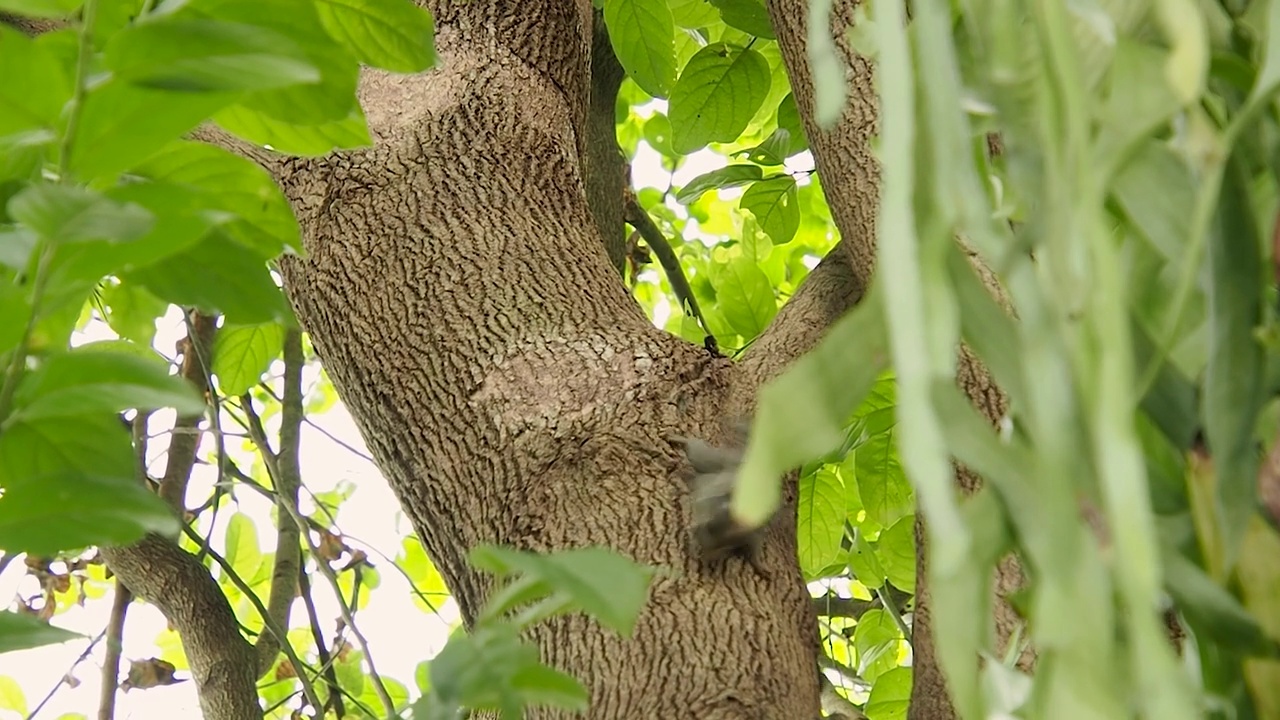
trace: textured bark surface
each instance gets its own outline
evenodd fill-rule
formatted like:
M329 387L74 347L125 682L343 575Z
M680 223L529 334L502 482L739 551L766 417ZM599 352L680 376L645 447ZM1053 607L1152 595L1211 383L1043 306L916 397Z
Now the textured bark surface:
M661 438L669 434L721 438L734 409L751 406L755 387L746 369L655 329L627 293L601 242L601 229L591 211L580 164L589 106L590 4L532 3L434 4L440 67L417 77L367 73L360 91L377 147L368 151L285 163L280 180L301 219L308 258L283 264L287 288L327 370L468 621L476 616L490 585L464 562L467 549L484 542L540 550L602 544L675 572L657 579L632 641L623 641L584 618L558 618L533 632L546 661L580 677L590 690L594 718L807 718L818 716L817 626L796 559L794 499L768 533L761 578L739 559L707 567L689 553L690 511L683 455Z

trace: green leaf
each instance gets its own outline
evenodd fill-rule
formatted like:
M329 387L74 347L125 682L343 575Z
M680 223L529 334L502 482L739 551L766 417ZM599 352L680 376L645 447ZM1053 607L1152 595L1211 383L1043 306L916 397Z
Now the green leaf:
M0 24L0 67L4 68L5 80L0 86L0 136L34 128L55 129L64 104L71 98L70 88L60 65L44 46L37 44L15 29Z
M286 198L273 178L258 164L220 148L203 143L180 141L171 144L139 167L137 171L149 177L199 190L208 205L236 215L240 219L224 226L229 234L243 245L253 249L265 259L271 259L285 251L301 252L302 248L298 223Z
M242 23L268 29L288 37L303 51L308 62L320 72L319 82L256 91L238 96L239 105L267 116L279 122L309 126L342 121L359 107L355 96L360 64L326 30L320 19L316 3L306 0L274 0L270 3L262 3L255 0L218 0L214 19ZM194 3L185 8L190 14L205 17L210 13L201 14L202 4Z
M1210 237L1208 257L1209 337L1210 353L1204 381L1203 412L1206 434L1217 477L1217 512L1227 566L1232 566L1257 500L1258 453L1254 446L1253 432L1265 395L1266 354L1254 331L1261 325L1264 269L1261 237L1248 204L1249 190L1242 157L1237 153L1231 158L1223 178L1215 231Z
M733 142L742 134L768 94L771 82L771 71L765 58L754 50L716 42L698 51L688 62L671 93L669 114L673 128L673 149L686 154L699 149L711 142Z
M26 700L21 688L11 677L0 675L0 710L11 710L21 717L28 717L28 712ZM51 627L37 619L0 610L0 644L5 640L6 625L11 624L10 616L41 624L46 629ZM4 647L0 645L0 654L5 652Z
M72 144L70 166L80 179L85 180L117 173L132 168L172 141L185 135L218 110L236 100L235 93L177 93L139 87L119 78L112 78L103 84L90 89L86 97L78 131Z
M22 338L24 330L31 313L30 303L23 289L10 283L0 283L0 356L18 345ZM0 235L0 242L4 242L4 238Z
M794 154L806 150L809 146L803 125L793 93L788 93L779 104L776 114L778 130L788 130L790 142L790 152Z
M909 593L915 593L916 573L916 561L914 529L915 515L906 515L881 533L876 544L877 555L889 581L899 588Z
M4 653L61 643L85 637L80 634L52 626L36 618L7 611L0 611L0 653ZM27 715L26 710L10 705L9 709L19 710L19 715Z
M797 528L800 564L807 578L818 577L821 570L835 562L840 555L846 513L844 488L841 479L834 471L824 467L815 472L802 476L799 481L799 496L797 512Z
M132 478L105 477L91 474L61 473L8 488L0 500L0 549L10 552L25 552L44 555L96 545L122 545L136 541L149 532L168 534L176 533L180 527L177 519L161 499Z
M788 174L759 181L750 186L741 198L741 207L755 215L761 226L776 245L786 244L794 237L799 225L800 216L798 204L796 181Z
M214 344L212 364L212 370L218 381L218 385L223 394L232 397L241 395L258 383L262 375L282 352L284 336L284 328L276 322L256 325L237 326L229 325L220 329Z
M226 548L225 557L236 574L244 580L251 581L257 574L264 561L260 548L256 526L246 514L237 512L232 515L228 521L225 543Z
M736 332L749 340L760 334L777 314L777 303L771 283L755 262L741 255L724 264L714 266L714 279L720 310Z
M102 302L106 312L106 320L111 329L123 338L149 346L154 339L156 332L156 320L165 314L170 305L156 297L140 286L130 283L117 282L103 286L101 293Z
M346 150L370 147L372 143L364 115L357 106L346 119L312 125L297 125L278 120L263 112L257 111L242 104L232 106L221 111L214 116L215 121L225 129L247 140L274 148L278 152L307 157L318 157L336 150Z
M124 279L142 284L159 297L175 304L196 306L209 311L223 313L229 322L251 324L284 320L288 315L283 296L260 256L230 240L222 233L215 231L194 246L157 263L126 274Z
M1204 632L1204 637L1221 646L1250 655L1280 657L1280 644L1275 640L1268 638L1259 623L1231 593L1216 583L1199 567L1173 549L1167 547L1162 556L1166 585L1180 612L1185 615L1199 636Z
M860 676L874 684L880 676L899 666L897 657L901 636L898 625L887 611L875 608L863 614L855 629L853 641L857 654L857 667Z
M125 241L137 238L147 233L153 225L154 218L150 212L136 204L118 203L88 188L71 185L40 183L28 187L9 201L8 210L11 217L37 232L43 238L51 242L68 244L93 240Z
M181 92L210 92L259 90L320 81L320 72L290 37L266 28L240 23L170 16L131 25L113 38L106 48L106 64L119 77L142 86Z
M760 165L782 165L790 154L790 131L780 127L776 130L763 142L753 147L735 154L736 155L744 155L751 161Z
M676 77L674 41L675 26L672 13L665 0L605 0L603 11L611 43L619 62L629 75L645 92L654 97L666 97Z
M725 24L742 31L760 38L771 39L775 37L767 10L762 0L709 0L718 9Z
M0 10L31 17L57 19L66 17L80 9L84 0L0 0Z
M501 576L519 572L529 580L543 584L559 593L564 593L582 610L625 637L629 637L640 610L647 599L647 590L653 571L611 550L600 547L579 548L542 555L495 546L480 546L471 552L470 561L476 567ZM505 610L492 607L485 613L490 616Z
M914 492L903 471L897 451L896 429L870 437L854 451L857 484L867 517L874 528L887 528L912 512L914 505Z
M874 293L833 326L818 346L797 360L784 373L761 388L758 406L730 508L733 518L746 527L759 527L772 516L780 503L781 486L777 478L811 460L824 456L845 441L845 422L870 389L888 361L887 339L878 295Z
M182 414L198 414L205 409L205 401L186 380L168 373L166 365L133 355L111 352L74 350L49 356L38 369L24 377L15 396L16 418L27 420L116 412L131 409L151 410L172 407Z
M849 568L856 580L869 589L874 590L883 587L887 578L887 574L881 564L872 544L859 531L855 542L849 554Z
M715 7L705 0L670 0L669 4L676 26L688 29L700 29L716 23L721 18Z
M882 674L875 680L864 709L868 720L905 720L910 700L912 681L912 667L895 667Z
M416 7L406 0L323 0L315 4L320 20L330 35L345 47L363 64L395 72L410 73L423 71L435 64L433 19L428 9Z
M530 664L517 671L512 678L512 685L524 698L527 704L550 706L583 713L588 707L589 696L584 686L573 676L542 664Z
M8 423L0 434L0 487L9 489L28 484L38 484L42 477L80 473L120 478L135 482L136 470L130 433L117 415L76 416Z
M747 165L731 165L699 175L691 180L676 194L677 201L683 204L688 204L696 200L704 193L713 189L727 189L742 186L760 179L763 175L762 169L756 165Z

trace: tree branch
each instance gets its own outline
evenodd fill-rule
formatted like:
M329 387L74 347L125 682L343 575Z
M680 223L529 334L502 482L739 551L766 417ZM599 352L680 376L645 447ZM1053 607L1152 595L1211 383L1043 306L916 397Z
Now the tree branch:
M160 481L159 495L181 515L185 509L186 491L202 435L200 423L205 417L204 413L179 416L174 425L167 453L167 463L165 473ZM210 388L210 375L205 360L211 356L212 343L217 329L217 316L194 311L190 315L187 337L180 344L183 358L179 374L189 382L204 396L208 395Z
M683 312L695 318L703 329L708 347L712 349L716 349L716 341L700 309L695 296L687 280L679 260L666 237L653 221L649 214L640 204L632 188L626 188L624 195L624 220L637 230L657 257Z

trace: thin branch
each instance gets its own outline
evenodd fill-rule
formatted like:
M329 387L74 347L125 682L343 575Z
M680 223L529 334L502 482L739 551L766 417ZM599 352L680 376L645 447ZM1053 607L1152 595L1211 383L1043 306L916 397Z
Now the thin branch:
M867 720L867 717L858 706L839 693L834 685L825 673L819 672L819 678L821 687L820 696L823 710L829 718L838 718L844 720Z
M869 610L879 607L881 603L879 599L865 601L852 598L845 598L829 593L823 596L812 598L812 605L816 614L820 616L858 619Z
M301 538L305 541L317 567L326 578L336 596L343 620L353 633L364 655L375 690L388 716L395 716L395 706L375 665L366 640L356 625L351 611L344 599L336 575L331 567L323 560L323 556L308 532L308 521L300 513L295 502L291 504L277 492L277 507L284 509L293 519L300 531ZM260 418L253 409L251 402L245 402L247 395L242 399L241 406L246 415L251 436L262 452L268 473L274 486L278 488L282 486L282 469L266 443L266 435Z
M105 629L95 637L61 677L55 685L27 716L25 720L34 720L39 713L52 699L60 688L66 684L66 680L82 662L86 660L100 641L106 636L107 632Z
M250 602L262 618L268 630L277 636L281 649L293 665L309 703L318 710L322 707L314 688L306 674L306 667L289 643L285 629L275 622L260 599L234 569L227 560L214 550L210 549L208 554L219 566L230 580ZM182 531L194 542L198 543L202 540L201 536L185 524Z
M206 415L202 412L178 417L174 425L167 453L168 457L165 473L160 482L159 496L181 514L185 509L185 498L187 488L201 438L200 423ZM209 367L207 360L217 327L217 317L194 311L187 317L188 334L183 342L183 358L179 375L191 383L203 395L209 395Z
M706 343L709 349L716 349L716 342L707 322L700 309L679 260L666 237L653 221L646 210L641 206L634 192L628 188L625 193L624 204L624 220L639 232L658 259L665 272L669 283L681 306L681 311L689 314L697 320L706 334Z
M323 671L324 678L330 689L329 703L338 718L345 717L345 710L342 700L342 689L337 679L319 622L318 616L311 593L311 588L308 576L304 568L298 567L298 580L301 593L308 615L311 630ZM329 708L321 708L322 713Z
M304 362L300 330L291 329L286 332L283 352L285 364L281 427L279 433L279 450L274 458L279 474L274 478L277 503L297 504L300 481L299 453L300 449L300 428L304 416L301 379ZM267 608L273 619L282 627L288 628L290 609L298 591L297 579L301 563L301 552L298 525L283 516L277 518L276 550ZM260 677L270 669L279 651L274 635L266 633L259 636L256 647ZM251 434L261 453L270 453L266 438L256 435L263 428L255 414L251 426ZM240 401L252 414L252 402L247 393Z
M897 603L895 602L891 592L887 592L883 586L876 590L876 594L903 634L905 642L910 643L912 638L912 632L903 619L901 611Z

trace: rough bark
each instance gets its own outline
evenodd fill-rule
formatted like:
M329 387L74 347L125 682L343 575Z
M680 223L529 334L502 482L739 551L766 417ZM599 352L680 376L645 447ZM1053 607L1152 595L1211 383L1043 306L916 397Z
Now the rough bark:
M707 567L689 552L690 513L682 455L661 439L670 433L718 440L735 408L751 406L755 387L748 370L653 328L626 292L603 246L579 161L589 106L591 5L546 1L430 4L437 21L438 69L412 77L367 72L360 93L377 147L366 151L284 163L279 179L300 217L308 257L281 264L291 298L344 402L470 623L483 602L490 584L464 562L467 549L484 542L541 550L601 544L676 572L657 579L632 641L624 641L580 617L555 619L531 633L548 662L580 677L591 692L591 718L808 718L819 714L816 623L797 564L793 498L764 544L762 578L738 559Z

